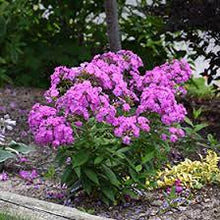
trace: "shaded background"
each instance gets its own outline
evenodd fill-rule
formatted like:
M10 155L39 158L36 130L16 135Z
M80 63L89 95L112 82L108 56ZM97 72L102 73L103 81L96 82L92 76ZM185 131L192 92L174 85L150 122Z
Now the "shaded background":
M104 1L86 0L79 0L75 1L65 0L0 0L0 80L1 84L14 82L17 85L32 86L44 88L48 86L49 77L53 72L54 67L61 65L74 66L78 65L82 62L90 60L94 54L101 53L109 50L107 39L105 16ZM195 76L201 74L207 78L209 83L217 84L219 78L220 54L219 50L220 34L220 0L172 0L162 1L156 0L152 1L132 0L118 0L118 5L119 21L121 32L122 44L122 48L131 50L138 54L144 61L148 69L163 63L169 59L185 57L195 66Z

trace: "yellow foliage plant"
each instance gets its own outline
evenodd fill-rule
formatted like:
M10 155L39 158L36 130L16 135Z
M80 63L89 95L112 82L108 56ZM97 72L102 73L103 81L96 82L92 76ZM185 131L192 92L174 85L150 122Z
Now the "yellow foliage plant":
M158 172L155 181L156 179L157 187L160 188L164 187L173 186L174 185L176 180L180 180L180 181L183 186L193 188L191 189L200 188L206 184L210 184L214 183L216 184L220 184L220 170L218 167L218 162L220 158L214 151L209 150L205 158L200 155L201 161L193 161L189 159L187 159L179 164L172 167L168 166L165 170L161 171ZM149 181L145 182L148 186Z

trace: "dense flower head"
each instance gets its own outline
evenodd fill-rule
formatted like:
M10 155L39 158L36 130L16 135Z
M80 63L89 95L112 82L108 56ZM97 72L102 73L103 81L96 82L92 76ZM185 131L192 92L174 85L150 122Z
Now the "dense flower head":
M51 86L49 90L45 93L45 97L48 102L52 102L53 99L59 96L62 91L62 86L67 86L65 85L61 85L61 84L64 80L66 85L67 84L69 83L71 86L74 82L75 77L79 75L80 73L81 67L75 68L68 68L64 66L60 66L60 67L55 68L55 72L51 75Z
M57 110L55 108L47 106L42 105L38 103L33 106L28 118L28 122L30 127L33 132L37 130L42 122L43 121L49 117L54 116L57 114Z
M50 144L56 147L62 145L74 143L74 135L71 126L82 127L90 118L94 118L100 123L104 122L110 124L116 137L121 138L124 144L130 144L133 138L138 138L141 132L149 132L151 127L150 120L148 116L153 113L159 116L162 124L170 129L170 141L174 142L179 138L185 136L178 129L174 131L175 125L183 121L186 114L186 111L182 104L179 104L176 99L176 95L186 93L183 84L189 79L191 72L189 65L185 60L174 60L170 63L166 63L150 71L146 71L145 75L140 75L139 68L143 66L143 62L137 55L130 51L122 50L116 53L110 52L95 56L90 62L83 63L79 67L69 68L62 66L56 68L54 73L51 77L51 88L44 94L47 101L53 104L54 107L44 106L38 104L34 105L29 116L29 123L35 137L35 141L39 144L43 145Z
M183 87L180 86L187 81L190 77L192 74L192 72L188 63L183 59L181 60L174 60L170 63L166 63L160 66L156 67L152 70L150 71L146 71L145 75L143 77L142 84L142 88L146 88L145 87L150 85L161 86L169 88L173 90L173 92L178 91L186 93Z
M162 86L157 86L154 85L147 87L143 90L140 101L140 104L137 109L136 113L139 114L143 113L147 111L158 113L161 117L162 122L166 125L171 125L171 124L176 122L180 122L184 119L186 112L185 108L180 104L177 104L177 102L174 94L170 88Z
M35 138L35 142L40 145L48 145L50 144L56 147L60 145L70 144L73 143L73 133L72 129L69 125L69 124L64 117L56 115L57 111L57 110L51 107L45 106L39 104L35 104L37 105L34 105L29 115L29 125L33 133Z

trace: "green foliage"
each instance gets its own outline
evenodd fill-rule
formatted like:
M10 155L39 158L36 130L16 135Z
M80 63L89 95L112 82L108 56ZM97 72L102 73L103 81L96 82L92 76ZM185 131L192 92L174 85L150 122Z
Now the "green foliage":
M103 21L104 6L103 1L98 1L80 0L74 1L46 0L42 1L34 0L0 0L0 83L12 83L12 81L19 85L23 85L43 87L47 87L50 75L55 67L60 65L75 66L92 58L94 54L97 54L108 48L106 33L106 25ZM149 69L164 62L169 58L184 56L184 51L176 51L171 43L167 39L164 34L164 22L159 16L145 15L139 15L123 0L118 1L120 23L123 36L122 42L123 48L131 50L137 53L144 61ZM125 10L128 13L126 19L122 14Z
M201 136L200 131L209 125L205 123L194 123L187 117L185 117L185 121L186 125L181 128L185 131L186 135L184 139L183 139L178 143L178 147L182 150L182 152L187 154L191 152L195 152L201 145L201 143L205 143L207 140ZM197 112L196 114L198 114Z
M25 218L22 218L9 215L11 214L4 213L0 213L0 220L23 220L27 219L28 218L23 219Z
M198 108L200 109L193 109L193 111L192 120L187 117L185 117L185 124L180 127L185 131L186 136L181 140L178 143L177 147L181 150L183 154L188 155L191 153L195 152L199 149L201 149L201 147L205 149L210 149L218 151L220 147L219 141L215 138L215 136L211 134L205 135L206 132L203 130L210 125L207 123L202 123L200 122L200 118L203 112L202 108Z
M209 150L205 158L200 155L201 160L199 161L196 160L194 161L187 159L184 160L186 161L181 162L177 165L168 168L159 172L158 173L156 177L158 187L164 187L173 186L176 180L179 180L183 186L192 188L193 189L197 189L202 187L203 185L208 184L220 184L220 171L218 167L218 163L220 158L216 153L216 152Z
M45 178L47 179L51 179L51 180L55 178L56 171L54 166L52 165L50 165L47 171L44 175Z
M200 78L193 78L188 82L186 86L187 88L188 96L196 98L204 99L208 99L213 97L215 94L215 90L213 86L211 85L206 85L205 79L202 77L198 77Z
M64 172L62 177L62 181L67 184L69 188L73 190L77 188L80 184L88 195L92 195L94 197L99 197L107 204L114 203L118 200L121 200L125 194L135 197L136 195L133 189L134 185L137 188L144 188L146 176L156 172L155 169L161 166L161 162L165 160L165 156L169 149L168 145L158 138L158 134L152 132L151 134L143 134L129 146L121 144L123 143L111 133L111 126L104 123L97 123L95 119L91 119L81 128L80 137L76 138L75 142L73 146L62 147L58 149L57 159L59 162L60 166L64 165ZM67 158L71 157L71 163L66 163Z
M21 154L27 154L34 150L35 149L31 146L26 145L22 143L18 143L14 141L11 141L9 144L5 145L0 145L0 163L2 163L8 159L16 157L16 155Z
M125 36L122 43L123 47L131 50L139 55L143 60L148 68L151 69L155 66L166 62L169 57L169 53L174 50L172 50L174 44L166 44L164 38L161 34L164 26L163 21L161 18L154 16L148 16L135 14L130 9L129 14L126 18L122 18L121 25L122 32Z
M78 1L61 1L57 0L53 1L49 0L43 2L30 0L1 0L0 9L0 69L3 69L7 77L1 71L0 79L4 82L8 82L8 76L12 78L18 84L39 86L43 87L47 85L48 78L54 67L61 65L73 66L91 58L93 52L98 53L101 47L106 43L104 35L105 31L102 24L98 26L94 24L94 20L104 9L102 2Z

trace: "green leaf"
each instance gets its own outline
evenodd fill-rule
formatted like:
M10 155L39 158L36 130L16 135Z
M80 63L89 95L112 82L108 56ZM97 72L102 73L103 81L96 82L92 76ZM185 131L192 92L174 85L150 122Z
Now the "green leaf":
M79 179L81 176L81 168L79 167L75 167L74 170L76 174L78 177Z
M176 187L174 186L171 187L170 198L174 199L176 196Z
M192 128L194 126L191 120L187 117L185 117L185 122L191 126Z
M74 178L74 173L71 167L72 166L68 166L67 168L66 166L65 172L64 170L63 174L61 178L62 182L68 184L66 185L70 185L71 182L75 180L74 179L73 176Z
M108 167L104 165L103 164L103 168L104 170L106 175L110 181L111 183L112 184L118 187L120 184L120 183L117 178L114 172Z
M78 166L80 166L86 163L89 159L89 153L85 151L81 151L79 152L74 155L73 154L72 162L73 160L72 164L74 168Z
M12 153L4 150L0 150L0 163L3 162L8 159L11 158L15 157L15 154Z
M131 190L132 189L125 188L123 191L123 193L128 195L131 196L132 199L137 199L138 198L138 194Z
M55 168L52 164L48 169L46 173L44 175L45 178L52 179L54 178L56 173Z
M6 22L3 16L0 16L0 37L3 37L6 33Z
M27 154L35 150L35 148L33 146L27 145L23 143L18 143L14 141L11 141L8 146L18 152L23 154Z
M131 177L135 182L139 182L138 175L133 169L129 167L129 173Z
M202 108L200 106L200 108L196 110L196 109L193 108L193 115L196 120L199 116L200 116L202 112Z
M85 168L87 169L84 169L84 172L89 179L98 185L99 185L99 182L98 177L95 171L89 168Z
M105 197L107 196L101 195L101 199L108 207L109 205L109 199L107 198Z
M154 151L152 151L148 152L143 158L142 156L142 161L143 163L147 163L148 162L154 158Z
M83 188L88 195L92 192L92 186L89 180L85 178L82 178L82 184Z
M121 148L116 152L120 153L124 153L130 150L132 148L128 147L125 147Z
M137 165L135 168L136 172L140 172L142 169L142 165Z
M115 196L114 192L110 187L106 186L105 186L101 188L101 190L105 196L109 199L114 202L115 200Z
M96 157L94 161L94 165L100 164L103 160L104 158L101 156L97 156L99 157Z
M194 131L197 132L208 126L209 125L204 123L202 124L195 125Z

